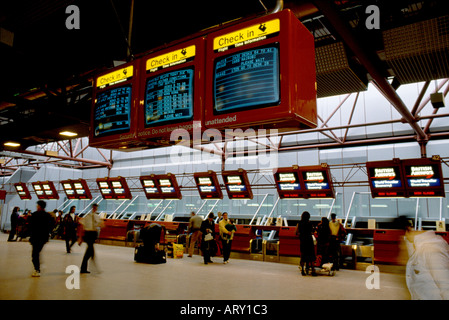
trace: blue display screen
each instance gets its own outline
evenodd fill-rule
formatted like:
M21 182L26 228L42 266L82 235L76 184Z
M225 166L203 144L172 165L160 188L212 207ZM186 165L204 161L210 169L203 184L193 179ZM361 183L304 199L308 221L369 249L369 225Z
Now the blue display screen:
M408 187L418 188L433 187L440 187L441 184L439 175L439 171L436 165L412 165L408 166L405 166L405 172L408 184Z
M132 91L131 85L119 87L100 92L96 96L96 100L94 112L94 136L97 137L126 132L130 130L130 122Z
M194 67L181 69L164 73L147 79L145 94L145 127L157 126L162 124L180 121L187 121L193 119L193 99L194 71Z
M280 103L279 66L279 49L277 45L273 44L271 45L243 51L222 57L216 59L214 67L214 114L233 112L255 108L277 105Z
M398 188L402 187L402 184L400 176L400 171L399 167L380 167L376 168L370 168L370 176L372 180L372 187L377 188Z
M276 174L278 186L280 191L296 191L301 189L300 183L297 174L294 172L286 172L282 173L278 173Z

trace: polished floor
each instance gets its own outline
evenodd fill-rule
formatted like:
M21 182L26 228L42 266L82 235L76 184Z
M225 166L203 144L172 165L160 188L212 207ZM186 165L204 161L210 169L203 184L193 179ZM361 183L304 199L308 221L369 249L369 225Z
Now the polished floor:
M130 300L312 300L409 300L410 296L406 287L403 274L382 272L377 276L379 288L368 288L366 283L376 284L372 275L359 270L339 270L334 277L322 275L315 277L301 276L297 265L237 259L231 259L229 264L224 265L221 258L215 256L213 264L204 265L200 256L196 255L192 258L168 259L166 264L154 265L136 263L133 259L134 251L133 247L125 247L96 244L96 258L97 266L91 266L92 274L80 274L79 289L67 289L66 282L71 286L76 284L70 271L66 274L66 267L73 265L79 267L85 250L85 245L75 245L71 254L65 253L65 243L60 240L52 240L46 244L41 254L42 268L40 278L32 278L31 246L27 241L17 242L7 242L7 234L0 233L0 300Z

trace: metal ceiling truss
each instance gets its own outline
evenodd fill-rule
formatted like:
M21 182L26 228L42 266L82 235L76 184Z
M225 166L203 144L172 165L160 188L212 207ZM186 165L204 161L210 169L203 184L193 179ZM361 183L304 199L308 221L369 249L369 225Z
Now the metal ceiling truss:
M44 165L51 164L56 166L69 167L75 169L85 169L106 167L107 168L112 168L112 161L104 155L103 151L97 148L90 148L86 139L80 138L54 142L36 146L36 151L30 150L23 150L19 152L10 152L8 151L0 152L0 155L4 155L4 163L1 167L0 175L10 175L16 170L23 166L32 167L37 170ZM87 149L92 150L96 150L98 155L105 161L101 161L84 158L84 153Z

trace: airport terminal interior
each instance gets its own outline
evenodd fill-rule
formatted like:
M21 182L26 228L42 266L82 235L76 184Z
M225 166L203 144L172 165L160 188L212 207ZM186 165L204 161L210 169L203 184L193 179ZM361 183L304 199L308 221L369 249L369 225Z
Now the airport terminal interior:
M0 3L0 65L6 75L0 77L0 300L411 300L406 280L406 252L397 219L405 215L415 231L433 231L449 243L449 121L445 104L449 87L449 17L441 0L376 1L372 6L358 0L227 1L217 10L210 1L187 2L174 0L173 5L127 0L94 1L41 1ZM317 276L300 276L300 241L295 229L306 211L314 227L334 213L347 233L339 242L341 253L338 272L317 264ZM95 244L95 259L89 263L90 274L77 275L87 244L75 244L68 254L60 222L74 205L76 215L82 218L90 212L94 203L103 222ZM41 277L31 277L33 270L26 216L36 210L37 200L43 200L57 222L41 254ZM188 256L191 211L205 219L213 212L218 249L210 264L204 265L200 242L195 245L193 257ZM136 248L142 245L142 231L156 224L162 227L160 246L166 253L166 263L154 264L135 262ZM224 211L235 224L229 263L224 264L218 224ZM7 241L11 231L11 214L17 206L20 217L14 241Z

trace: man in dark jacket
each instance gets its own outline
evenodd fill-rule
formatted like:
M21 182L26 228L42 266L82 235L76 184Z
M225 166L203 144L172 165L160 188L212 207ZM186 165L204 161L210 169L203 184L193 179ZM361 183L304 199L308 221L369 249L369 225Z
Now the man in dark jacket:
M72 246L77 242L77 231L79 222L79 218L78 217L75 213L76 208L75 206L71 206L69 212L64 216L62 225L63 225L64 236L66 244L66 252L70 254Z
M46 242L48 242L50 232L51 232L53 223L51 215L45 211L46 205L46 201L39 200L37 203L37 211L31 214L29 220L30 234L30 242L32 246L32 261L35 270L32 274L33 277L40 277L40 253L44 246Z
M215 239L215 230L214 215L212 212L208 215L208 219L204 220L201 225L202 239L201 248L203 252L204 262L205 264L212 263L211 256L215 250L216 246Z

